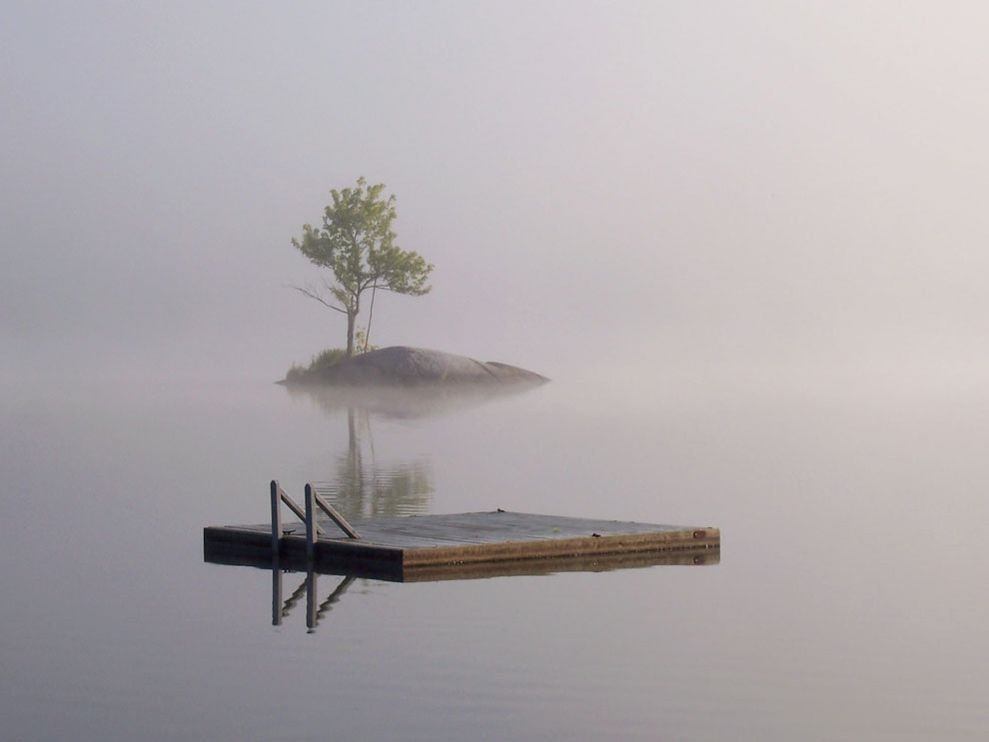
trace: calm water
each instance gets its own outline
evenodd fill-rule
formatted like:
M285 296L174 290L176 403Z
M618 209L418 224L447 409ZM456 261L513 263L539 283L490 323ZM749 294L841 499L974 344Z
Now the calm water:
M0 403L2 599L0 603L0 720L5 740L366 739L972 740L989 738L989 600L985 591L989 412L987 400L908 395L868 400L839 395L683 397L670 388L639 399L562 381L519 396L487 402L354 409L268 384L226 381L188 386L91 384L79 389L7 388ZM270 478L297 493L308 478L338 486L338 502L351 514L514 510L722 527L720 564L408 584L357 579L328 604L315 631L307 631L304 597L273 627L270 571L203 563L202 526L265 521ZM316 583L320 602L330 598L340 579L323 575ZM303 575L286 574L285 599L303 582Z

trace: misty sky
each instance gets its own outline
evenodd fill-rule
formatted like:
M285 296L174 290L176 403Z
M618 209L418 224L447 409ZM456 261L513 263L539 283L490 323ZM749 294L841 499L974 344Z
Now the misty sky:
M611 355L648 376L672 367L735 369L765 379L831 368L843 376L978 377L988 364L989 212L983 203L989 172L989 11L981 2L773 2L65 3L13 1L0 10L0 379L79 373L194 375L227 367L256 378L279 378L290 363L344 341L344 319L285 287L314 280L318 274L289 243L304 223L318 220L331 188L347 187L359 176L387 184L398 199L397 242L434 262L433 293L421 299L387 297L377 307L372 342L413 344L515 363L561 378L576 363L606 364Z

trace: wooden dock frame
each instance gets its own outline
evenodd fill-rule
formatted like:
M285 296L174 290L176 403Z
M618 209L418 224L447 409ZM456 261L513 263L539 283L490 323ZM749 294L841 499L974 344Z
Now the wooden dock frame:
M312 483L305 486L305 507L301 507L274 481L270 482L271 524L259 525L208 527L204 529L204 552L206 561L373 577L402 581L490 576L497 574L524 574L573 569L604 569L659 563L713 563L719 562L720 530L713 527L687 527L620 521L593 520L502 511L364 519L350 523L319 495ZM303 523L286 527L280 515L283 502ZM342 535L329 535L336 528Z

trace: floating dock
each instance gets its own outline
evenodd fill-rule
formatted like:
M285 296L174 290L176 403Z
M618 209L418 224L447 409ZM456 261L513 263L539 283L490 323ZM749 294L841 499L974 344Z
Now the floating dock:
M680 526L609 520L598 520L502 511L346 520L307 485L305 512L272 482L272 524L208 527L203 530L206 561L313 570L323 572L378 576L405 581L415 579L443 579L445 575L482 576L489 572L504 573L527 571L522 564L545 561L565 570L567 560L585 565L600 560L620 567L623 560L636 563L663 562L670 556L680 563L716 562L720 543L720 529L713 527ZM300 518L300 522L281 525L280 504L284 502ZM317 508L326 514L317 517Z

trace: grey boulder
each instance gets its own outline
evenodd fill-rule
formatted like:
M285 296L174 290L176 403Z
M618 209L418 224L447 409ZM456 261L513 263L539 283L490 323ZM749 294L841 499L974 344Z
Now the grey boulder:
M465 385L540 384L549 380L544 376L518 367L496 362L483 362L467 357L441 351L403 346L392 346L355 356L330 367L318 380L323 383L351 385L415 385L420 384Z

